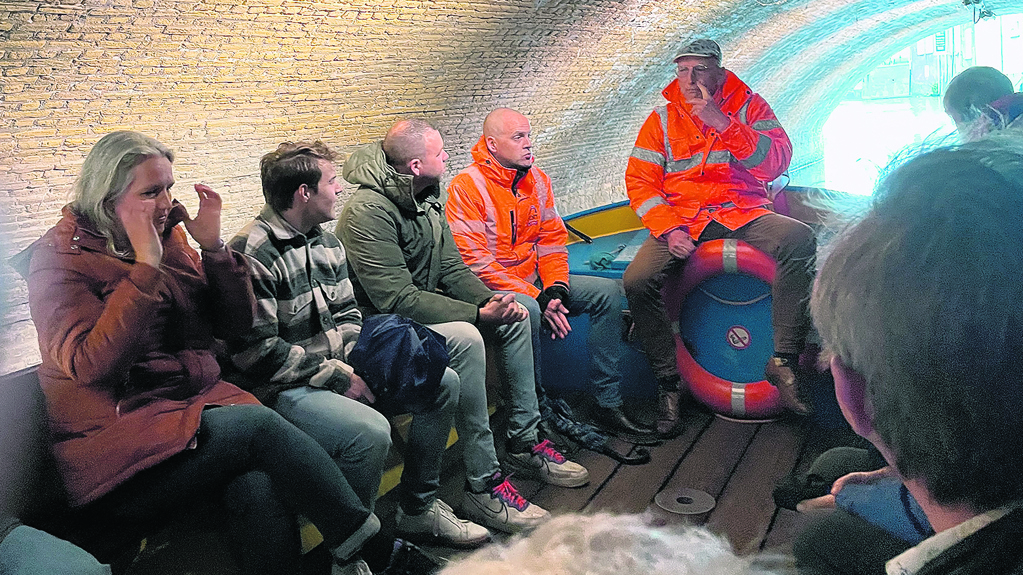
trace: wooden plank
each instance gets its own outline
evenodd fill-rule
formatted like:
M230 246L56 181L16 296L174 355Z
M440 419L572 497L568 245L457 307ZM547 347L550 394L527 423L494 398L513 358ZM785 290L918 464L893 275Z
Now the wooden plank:
M711 495L721 504L720 497L729 479L759 428L761 424L743 423L714 418L707 430L694 447L685 457L663 489L670 492L685 488L701 490ZM680 515L664 511L655 505L650 507L656 517L667 523L678 523L701 524L706 521L708 514L694 515Z
M757 551L770 528L775 509L772 497L773 485L783 476L790 473L801 451L804 434L799 424L784 420L762 425L756 434L720 496L717 507L710 514L706 525L713 531L726 536L739 554L746 554Z
M571 459L587 468L590 474L590 482L585 486L579 488L569 489L547 486L542 486L530 501L534 502L552 513L578 512L583 510L586 505L622 465L609 457L587 450L581 450ZM621 440L616 438L612 438L609 445L621 453L631 453L634 448L633 444Z
M603 511L630 513L641 512L649 506L654 496L677 469L680 461L705 432L714 417L705 412L697 412L686 417L686 428L682 435L659 446L650 448L652 459L650 463L640 466L622 466L601 488L584 509L586 512Z

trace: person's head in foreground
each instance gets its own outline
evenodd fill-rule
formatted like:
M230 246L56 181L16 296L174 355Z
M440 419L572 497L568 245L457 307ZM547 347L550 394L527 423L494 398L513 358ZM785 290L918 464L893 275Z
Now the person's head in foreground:
M704 575L767 575L772 572L764 565L773 558L736 556L727 541L701 527L679 526L656 527L647 524L641 515L618 515L600 513L593 515L561 515L538 527L527 536L514 538L505 544L489 546L447 566L439 575Z
M982 140L922 154L893 171L882 183L865 213L836 237L820 270L811 303L812 315L827 349L834 355L831 362L839 405L855 431L876 445L902 477L938 532L973 516L1023 499L1023 425L1019 424L1023 405L1023 252L1023 142L1005 133Z

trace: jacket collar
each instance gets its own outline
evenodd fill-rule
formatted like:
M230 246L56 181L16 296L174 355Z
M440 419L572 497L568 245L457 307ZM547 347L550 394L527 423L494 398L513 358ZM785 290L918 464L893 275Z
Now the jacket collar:
M323 231L319 225L313 227L308 233L304 234L298 230L288 222L268 204L264 204L260 212L258 217L266 223L275 237L281 240L293 240L298 239L304 242L322 235Z
M35 250L44 245L50 246L56 253L77 255L83 251L100 252L127 261L132 261L132 258L112 253L108 250L106 237L99 233L88 219L78 214L72 208L70 203L62 207L62 216L58 223L40 238L10 259L10 265L24 277L28 277L30 261ZM174 227L183 221L187 212L183 205L174 200L174 205L169 214L163 235L165 247L173 236Z
M342 168L343 178L348 182L373 191L387 198L401 210L413 213L424 213L426 210L423 204L431 198L438 198L440 193L439 185L425 190L418 199L413 192L413 176L399 173L387 163L381 141L361 146L355 149Z

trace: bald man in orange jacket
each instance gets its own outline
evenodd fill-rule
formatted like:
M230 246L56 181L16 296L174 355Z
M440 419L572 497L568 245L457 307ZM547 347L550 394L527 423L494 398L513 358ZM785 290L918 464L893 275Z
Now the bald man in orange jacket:
M567 317L586 313L590 319L589 347L596 405L592 412L598 424L610 431L634 435L649 435L653 430L633 420L623 409L619 366L624 350L621 334L621 289L614 279L569 275L566 228L555 207L550 178L533 162L530 121L523 114L507 108L498 108L490 113L484 122L483 135L472 151L474 163L456 176L449 185L446 211L450 229L464 261L491 290L516 293L516 299L530 311L536 381L540 383L541 322L550 328L552 338L567 336L571 328Z

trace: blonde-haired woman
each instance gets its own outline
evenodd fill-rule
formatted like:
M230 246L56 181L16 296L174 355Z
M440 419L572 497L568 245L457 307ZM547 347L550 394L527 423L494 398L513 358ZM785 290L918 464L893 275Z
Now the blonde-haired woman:
M364 573L369 571L356 554L364 541L376 532L380 524L352 490L337 467L318 444L246 392L219 379L220 371L211 347L215 338L252 327L254 300L246 262L220 239L221 198L208 186L195 184L200 209L193 219L171 196L173 152L155 140L135 132L119 131L99 139L84 162L73 202L64 208L60 222L12 261L28 280L30 307L43 357L38 376L46 398L55 455L71 505L81 509L82 515L110 525L145 526L151 519L218 497L228 504L234 552L244 574L292 572L299 548L292 514L300 513L314 521L334 554L336 572ZM201 255L187 243L186 232L201 247Z

